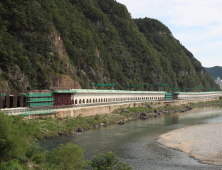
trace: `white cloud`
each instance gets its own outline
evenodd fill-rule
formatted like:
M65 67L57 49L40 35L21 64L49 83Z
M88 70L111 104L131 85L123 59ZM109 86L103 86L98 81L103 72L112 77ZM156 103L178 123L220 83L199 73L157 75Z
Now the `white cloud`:
M158 19L159 20L170 28L174 36L189 50L193 53L195 57L203 63L204 67L206 63L209 67L209 63L213 66L217 64L222 66L222 57L220 62L219 60L222 55L222 45L220 40L222 40L222 0L166 0L128 0L116 0L119 2L126 5L133 18L142 18L146 17ZM206 62L209 60L210 62Z
M167 18L170 19L170 23L171 23L177 26L184 26L189 27L198 26L202 26L206 24L209 24L213 22L218 22L222 23L221 19L222 9L222 1L220 0L204 0L200 1L194 0L150 0L136 0L138 1L132 0L118 0L118 2L125 4L130 12L134 18L141 17L159 18L159 17L163 18Z

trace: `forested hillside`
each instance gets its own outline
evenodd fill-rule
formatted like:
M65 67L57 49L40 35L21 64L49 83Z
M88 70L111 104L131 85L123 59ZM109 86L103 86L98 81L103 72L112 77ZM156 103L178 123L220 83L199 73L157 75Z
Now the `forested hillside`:
M174 38L171 32L167 27L157 20L148 18L140 19L133 19L125 6L113 0L23 0L6 0L0 2L0 92L26 91L34 89L46 89L51 86L58 87L83 88L96 88L92 85L96 83L103 84L115 84L115 87L97 87L100 88L130 90L164 90L171 91L170 87L158 86L153 86L148 84L167 84L174 88L186 88L205 87L205 91L211 88L219 91L219 88L201 65L187 49L181 45L179 41ZM131 85L144 85L137 88L129 87Z
M217 80L217 79L219 76L221 80L222 78L222 67L218 66L214 66L216 67L206 68L205 68L207 73L216 80Z

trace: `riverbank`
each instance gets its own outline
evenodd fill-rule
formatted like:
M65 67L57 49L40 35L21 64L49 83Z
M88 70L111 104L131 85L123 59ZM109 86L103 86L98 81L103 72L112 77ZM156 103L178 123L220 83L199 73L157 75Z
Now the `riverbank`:
M196 107L200 107L216 105L222 105L222 100L194 103L183 104L179 106L174 106L173 103L168 103L163 106L160 102L156 102L146 103L139 107L134 107L120 108L115 110L109 114L103 114L101 115L97 114L92 116L82 117L81 115L76 118L69 118L71 117L63 118L58 118L42 117L35 119L23 120L30 124L32 128L37 130L32 130L33 136L36 140L40 140L46 138L52 138L62 136L66 136L75 135L86 130L94 128L100 128L98 127L114 124L123 124L126 122L134 120L140 118L140 113L145 113L149 117L155 117L159 116L163 114L176 113L184 113Z
M190 156L198 160L202 163L210 164L215 165L222 165L222 147L221 143L222 129L222 123L218 123L214 124L198 125L175 130L167 133L160 136L155 141L165 146L170 148L175 149L182 151L186 153Z

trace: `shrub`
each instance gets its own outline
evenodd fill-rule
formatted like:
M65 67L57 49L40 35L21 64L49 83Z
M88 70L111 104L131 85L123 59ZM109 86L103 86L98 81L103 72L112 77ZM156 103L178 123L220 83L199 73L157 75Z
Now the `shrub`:
M62 169L70 170L79 170L83 169L84 164L83 149L80 148L80 146L72 144L73 143L69 143L65 145L62 144L58 146L58 147L47 154L46 157L47 164L45 168L48 169L64 170Z
M20 160L25 161L26 159L25 154L27 151L31 146L29 143L28 139L24 130L22 126L23 125L22 122L19 117L14 117L5 115L4 113L0 113L0 157L0 161L4 161L5 159L9 160L13 158L16 158Z
M101 116L98 114L97 113L94 117L95 120L99 120Z
M95 170L93 169L100 170L131 170L132 168L127 164L119 161L119 158L116 157L115 153L114 153L110 151L106 154L100 154L100 153L96 156L94 157L92 161L89 161L88 160L86 169Z
M107 124L107 120L103 120L102 123Z
M3 170L28 170L25 165L20 163L18 159L15 159L7 163L0 163L0 169Z

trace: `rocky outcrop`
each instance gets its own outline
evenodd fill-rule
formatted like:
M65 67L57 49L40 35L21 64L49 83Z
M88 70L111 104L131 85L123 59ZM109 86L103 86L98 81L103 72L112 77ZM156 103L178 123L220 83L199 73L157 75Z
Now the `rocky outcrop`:
M7 81L0 81L0 92L3 93L10 93L11 91L10 87L9 86Z
M129 113L129 110L125 109L121 111L123 112L121 113Z
M81 86L78 81L73 79L68 75L64 75L66 74L63 75L57 79L54 85L56 87L61 87L73 89L81 89Z
M55 30L48 36L52 39L54 45L54 49L52 50L51 55L52 55L56 52L58 52L60 58L64 60L64 62L62 66L63 67L67 68L68 72L69 70L70 75L65 75L65 74L62 75L58 78L56 80L54 84L55 87L63 87L67 88L67 87L71 89L81 89L81 85L80 85L78 80L75 80L69 76L71 75L76 76L77 76L77 72L75 68L71 65L69 59L67 55L67 53L62 40L60 36L55 29L56 28L52 28Z
M90 66L88 66L84 68L85 72L83 70L80 72L82 72L84 76L86 76L86 72L88 77L88 78L92 80L96 80L96 73L92 67Z
M101 21L96 21L98 22L94 23L95 28L99 30L104 29L107 31L109 30L108 25L108 23Z
M51 52L50 54L52 55L56 52L58 52L61 59L62 58L67 58L67 53L64 47L63 42L60 36L55 29L54 27L53 29L54 31L50 34L49 35L49 39L51 39L54 45L54 47Z
M20 91L23 92L27 91L28 85L29 87L29 82L27 77L21 70L17 65L10 67L9 70L9 78L14 82L12 83L16 85L15 86L19 87Z

